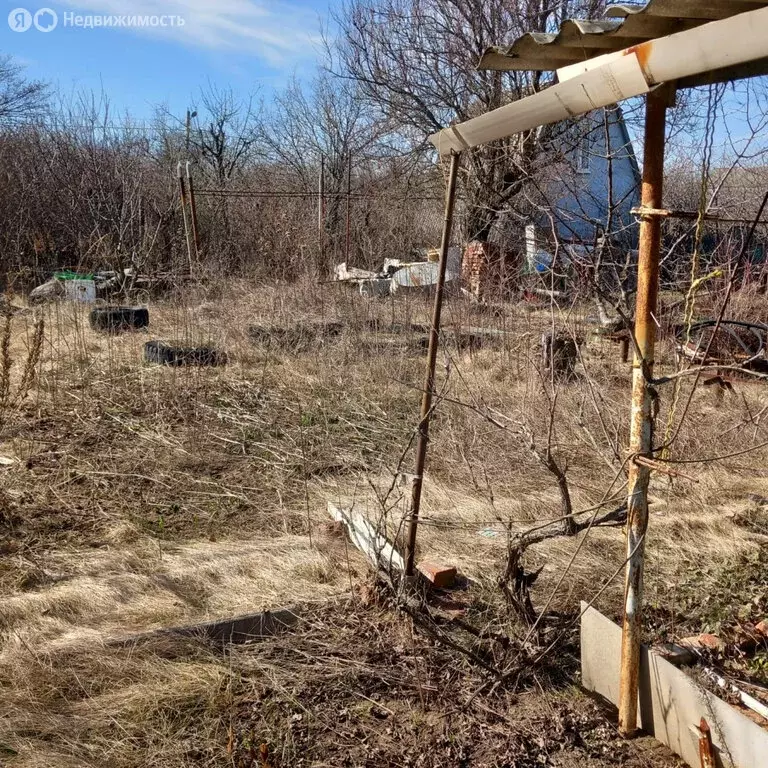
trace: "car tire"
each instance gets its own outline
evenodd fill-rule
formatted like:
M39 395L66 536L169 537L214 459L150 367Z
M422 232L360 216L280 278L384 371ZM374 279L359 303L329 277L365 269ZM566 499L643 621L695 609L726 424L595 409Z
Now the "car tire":
M149 326L149 314L148 309L141 307L119 307L107 306L92 309L90 313L90 325L95 330L110 333L117 333L125 331L145 328Z
M147 362L175 367L186 366L206 366L215 367L227 365L227 354L207 345L198 347L184 346L173 343L156 340L151 340L144 345L144 357Z

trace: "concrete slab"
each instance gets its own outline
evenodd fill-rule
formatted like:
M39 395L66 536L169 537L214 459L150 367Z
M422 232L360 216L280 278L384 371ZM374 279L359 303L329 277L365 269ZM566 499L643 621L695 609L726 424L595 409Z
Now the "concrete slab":
M710 724L718 765L722 768L751 768L768 767L768 732L734 708L697 684L691 677L643 646L641 657L638 725L683 758L692 768L700 768L699 739L698 726L702 717ZM581 637L582 683L586 689L599 694L616 706L619 699L621 628L594 609L582 604Z
M360 513L352 509L345 509L328 502L328 512L335 521L342 522L347 528L351 542L366 555L374 566L389 571L393 569L404 570L404 562L401 555L383 535Z

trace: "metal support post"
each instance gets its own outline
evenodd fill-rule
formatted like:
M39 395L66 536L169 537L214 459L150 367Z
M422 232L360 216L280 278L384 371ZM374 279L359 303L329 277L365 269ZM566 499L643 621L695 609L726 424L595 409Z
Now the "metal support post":
M180 190L181 205L187 250L189 274L192 274L193 270L192 241L189 224L188 222L187 211L188 202L182 165L180 160L177 167L178 178Z
M453 153L451 159L445 206L445 215L442 234L438 275L435 293L424 388L422 398L416 455L416 463L412 489L412 495L407 534L405 557L405 577L412 577L414 573L415 548L424 472L427 452L434 387L436 366L447 263L447 259L451 238L457 178L460 159L460 154Z
M645 537L648 525L648 489L651 469L647 465L634 462L634 456L651 457L653 434L653 402L655 394L649 382L653 371L656 328L655 323L659 281L660 219L655 216L644 216L640 225L638 280L634 333L637 346L633 367L629 473L628 484L628 518L626 530L626 548L627 558L621 662L621 677L619 707L619 729L625 735L632 735L637 729L637 718ZM668 93L658 90L648 94L646 101L645 139L642 184L642 205L644 209L659 209L662 205L665 130Z

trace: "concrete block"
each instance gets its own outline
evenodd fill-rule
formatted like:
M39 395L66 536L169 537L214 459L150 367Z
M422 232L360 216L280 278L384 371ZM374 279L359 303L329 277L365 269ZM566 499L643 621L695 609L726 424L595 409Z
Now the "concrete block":
M638 726L681 756L692 768L700 768L699 739L698 727L703 716L712 727L712 738L719 767L752 768L768 765L768 732L730 705L720 699L660 656L644 647L641 654ZM582 683L586 689L599 694L616 706L619 699L621 628L592 608L582 603L581 643Z
M423 562L417 565L417 569L436 587L440 589L449 589L455 585L457 574L457 569L452 566L448 566L430 562Z

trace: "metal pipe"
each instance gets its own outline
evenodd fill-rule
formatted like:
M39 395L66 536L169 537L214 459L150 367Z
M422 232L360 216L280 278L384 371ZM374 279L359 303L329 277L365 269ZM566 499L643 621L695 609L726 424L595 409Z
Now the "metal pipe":
M703 215L695 211L670 210L664 209L646 209L642 207L637 207L630 210L631 214L641 217L648 216L655 216L661 218L667 218L691 220L696 220L700 217L707 221L731 224L753 224L768 223L752 218L747 219L722 216L715 213L704 213Z
M637 44L620 51L589 58L579 63L557 68L558 81L563 82L627 56L636 55L641 64L645 78L650 86L701 76L695 84L721 81L716 71L727 68L731 71L724 81L753 76L765 72L762 61L768 54L768 44L764 32L768 19L768 7L739 13L686 30ZM748 62L758 62L751 68ZM693 85L689 80L684 87Z
M187 216L187 197L181 161L178 162L177 169L177 173L179 182L181 203L182 214L187 248L189 273L192 274L193 269L192 246L190 231Z
M321 156L318 187L318 234L320 239L321 247L324 239L325 216L325 212L324 208L325 204L325 162L324 157Z
M351 152L348 159L347 178L346 207L346 228L345 251L345 263L349 262L351 236L351 184L352 162Z
M422 399L416 451L416 462L412 488L412 495L407 534L405 554L405 577L413 577L414 571L415 549L424 473L428 444L439 337L448 253L451 237L460 153L452 153L445 205L445 214L442 235L438 276L435 292L432 321L430 329L429 342L425 381Z
M622 734L631 736L637 729L637 718L645 535L648 527L648 488L651 469L630 459L628 485L628 517L626 529L627 562L621 660L621 678L619 702L619 728ZM651 457L652 453L654 391L649 383L653 372L656 329L654 319L658 299L661 220L657 217L644 217L640 225L638 283L635 318L635 338L637 346L633 366L632 398L629 455ZM662 207L665 130L668 93L657 91L647 94L642 189L642 207L658 209Z
M198 262L200 258L200 251L199 230L195 192L193 178L190 171L190 161L186 161L186 176L188 185L191 219L192 232L195 252L195 256Z

